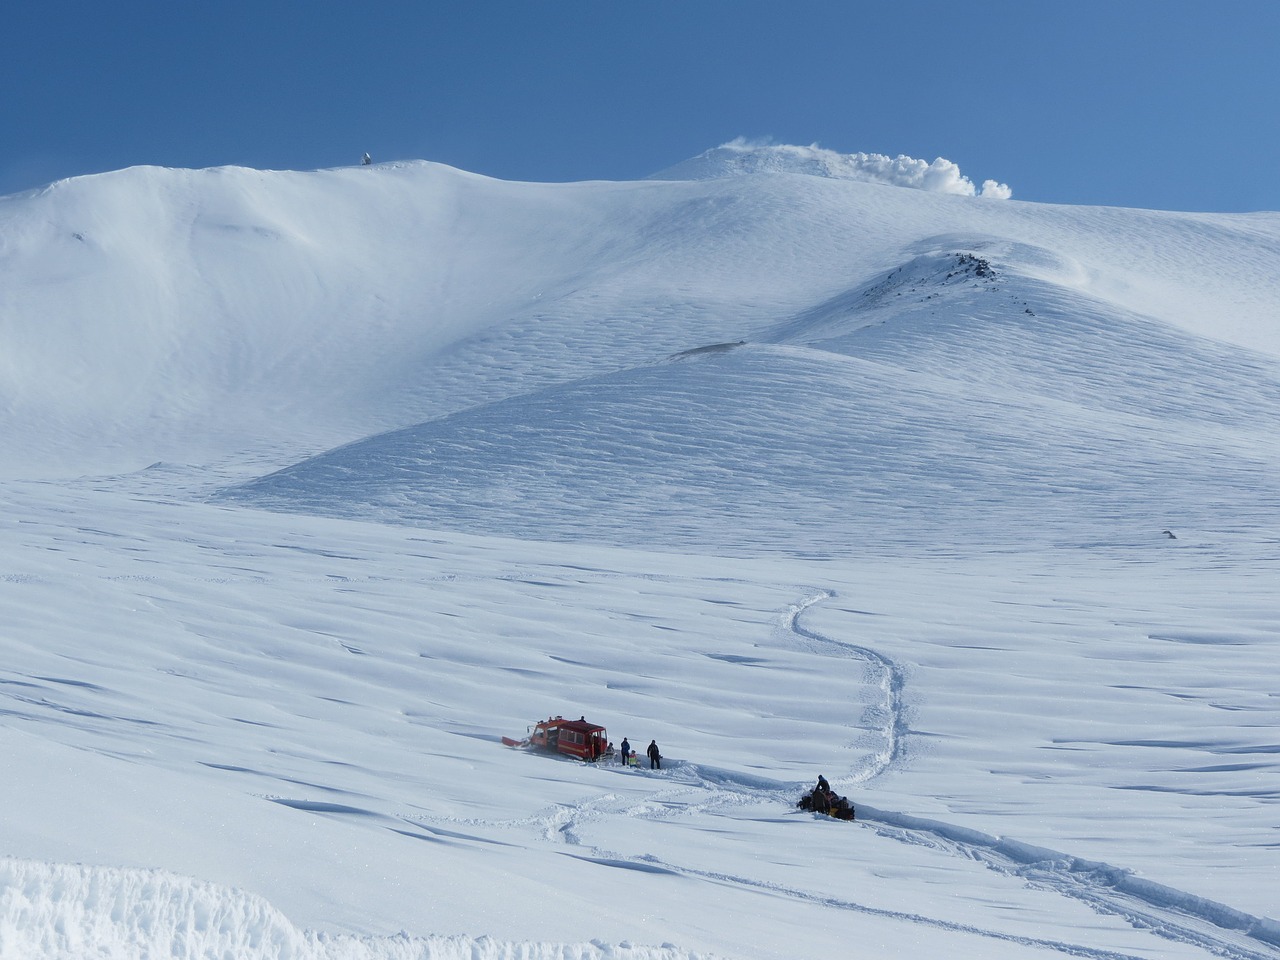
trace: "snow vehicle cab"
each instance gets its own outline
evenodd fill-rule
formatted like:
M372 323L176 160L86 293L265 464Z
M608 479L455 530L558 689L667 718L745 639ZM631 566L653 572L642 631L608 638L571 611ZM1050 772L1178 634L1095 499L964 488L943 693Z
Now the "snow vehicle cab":
M509 746L526 748L571 756L589 762L612 756L614 752L605 727L586 721L584 717L575 721L556 716L533 724L523 741L503 736L503 743Z

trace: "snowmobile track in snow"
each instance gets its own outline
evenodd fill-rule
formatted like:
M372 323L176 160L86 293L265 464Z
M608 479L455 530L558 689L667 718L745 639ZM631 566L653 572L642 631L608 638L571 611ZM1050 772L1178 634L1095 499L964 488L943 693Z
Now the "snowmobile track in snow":
M1028 885L1077 899L1099 913L1123 918L1135 927L1175 942L1197 945L1216 956L1238 960L1275 960L1280 957L1280 923L1134 876L1131 872L1105 863L1083 860L1058 852L936 821L874 809L857 803L858 819L882 836L926 846L982 863L994 871L1022 878ZM827 653L834 646L871 663L881 674L886 720L880 727L886 743L871 770L854 775L862 783L882 774L901 756L908 729L903 698L904 672L896 662L870 648L837 641L801 625L799 615L814 605L835 595L824 590L791 607L785 623L793 634ZM1057 948L1078 956L1113 956L1058 944Z
M873 756L870 766L852 775L852 781L862 783L878 777L902 757L908 727L903 698L905 680L902 668L891 659L870 648L832 639L805 627L800 622L800 617L807 609L834 596L830 591L820 591L791 607L785 621L786 629L816 653L865 660L877 677L883 696L882 704L873 714L871 718L883 740L883 745Z
M883 838L930 849L978 864L1037 889L1081 901L1099 915L1115 917L1157 938L1200 949L1223 960L1280 960L1280 923L1138 877L1125 869L936 820L874 808L857 801L858 822ZM837 909L1095 960L1139 960L1138 955L1076 943L1025 936L947 919L868 905L827 893L683 865L651 854L625 855L594 845L584 839L587 825L614 817L637 817L659 820L702 814L755 802L792 806L800 786L674 759L660 772L666 788L639 801L606 791L572 805L502 824L505 828L535 828L543 841L566 847L566 855L607 866L700 879ZM886 772L903 757L908 730L904 669L898 662L870 648L830 638L799 623L802 613L835 594L821 590L790 606L781 619L783 641L802 646L818 655L866 661L884 697L866 713L882 742L869 764L840 779L863 784ZM424 817L402 818L422 830ZM466 820L466 824L492 826L493 822Z
M924 846L983 864L993 871L1022 879L1028 886L1076 899L1100 914L1119 917L1136 927L1170 941L1197 946L1216 956L1238 960L1277 960L1280 956L1280 925L1270 919L1253 916L1225 905L1134 876L1130 871L1102 862L1083 860L1069 855L941 822L880 810L858 804L859 820L883 837Z

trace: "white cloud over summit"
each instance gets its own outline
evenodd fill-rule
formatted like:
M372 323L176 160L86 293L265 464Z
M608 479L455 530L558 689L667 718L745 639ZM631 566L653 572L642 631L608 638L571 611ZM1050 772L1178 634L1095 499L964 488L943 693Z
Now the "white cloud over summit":
M971 179L962 174L958 165L940 156L931 162L901 154L896 157L864 152L844 154L812 144L808 146L773 144L740 137L655 175L655 179L709 179L761 172L784 172L879 183L955 195L1009 199L1013 190L1006 184L987 178L978 189Z

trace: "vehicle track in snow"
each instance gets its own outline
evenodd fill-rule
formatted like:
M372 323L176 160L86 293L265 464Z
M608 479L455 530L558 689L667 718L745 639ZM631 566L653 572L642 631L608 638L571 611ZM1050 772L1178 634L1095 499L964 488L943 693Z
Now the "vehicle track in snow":
M800 621L801 615L814 605L834 597L834 593L824 590L808 596L790 607L784 618L784 628L797 643L818 655L858 659L866 662L874 680L882 693L882 701L865 714L863 719L877 731L882 743L873 753L868 763L841 780L856 783L865 783L881 775L902 758L908 727L903 697L905 678L902 666L871 648L836 640L805 627Z
M858 821L883 837L975 861L1000 874L1021 879L1027 886L1075 899L1100 914L1120 918L1136 928L1168 941L1197 947L1225 960L1280 960L1280 923L1137 877L1129 870L939 821L873 808L858 802ZM663 771L671 787L638 803L607 794L554 814L543 835L582 849L584 859L713 880L842 909L1047 949L1073 957L1128 958L1133 955L1078 944L1016 935L922 915L881 909L835 897L745 877L690 868L652 856L623 857L586 846L580 838L585 824L611 815L663 819L700 814L747 803L774 800L791 806L800 787L676 760ZM787 641L824 656L864 660L883 696L865 715L881 740L870 761L840 780L863 784L886 772L903 757L909 730L905 697L905 669L894 660L869 647L836 640L801 624L802 613L835 595L823 589L790 606L781 620Z
M1129 870L935 820L874 808L857 801L858 823L887 839L923 847L977 863L1038 890L1059 894L1083 903L1100 915L1116 917L1157 938L1201 949L1224 960L1280 960L1280 923L1137 877ZM782 804L797 815L793 804L803 785L672 759L660 773L664 788L639 800L606 790L573 805L499 824L469 819L453 822L534 830L545 841L564 845L566 855L603 864L710 881L842 910L1052 951L1064 956L1112 960L1138 960L1138 955L1071 942L1026 936L921 914L875 907L834 895L750 877L701 869L651 855L623 855L586 841L591 824L619 817L664 820L696 816L757 803ZM818 590L789 607L780 620L780 641L814 651L817 655L864 661L883 697L863 715L881 742L869 760L839 780L864 784L885 773L904 757L909 730L904 667L872 648L832 639L800 622L804 612L835 594ZM403 818L421 829L423 817Z
M1094 960L1141 960L1137 955L1048 939L1028 937L910 912L888 910L829 895L795 889L761 880L716 872L678 867L650 856L639 859L652 870L750 889L762 893L806 901L824 907L849 911L873 917L900 921L955 933L960 933L1057 952L1072 957L1090 958ZM593 856L583 858L594 862L610 862Z
M882 837L929 848L977 862L998 873L1019 878L1032 888L1054 892L1082 902L1099 914L1120 917L1135 927L1170 941L1198 946L1213 955L1234 960L1277 960L1280 956L1280 922L1249 914L1207 899L1135 876L1130 870L1102 862L1085 860L1060 852L942 822L858 805L858 819Z
M1136 877L1127 870L937 821L858 805L859 822L883 837L972 861L1036 889L1076 899L1101 915L1116 917L1157 938L1205 950L1206 955L1230 960L1280 960L1280 924ZM534 828L543 840L563 845L568 856L603 865L702 880L839 910L1050 951L1064 956L1111 960L1135 960L1147 956L1067 941L1028 936L924 914L873 906L834 894L738 874L698 868L651 854L628 856L587 841L590 827L619 817L661 821L691 817L760 802L794 803L795 785L736 777L732 772L676 760L660 774L667 788L639 800L608 791L573 805L503 824L510 829ZM467 824L493 826L492 822L466 820Z
M858 803L858 819L881 835L902 842L920 844L978 862L999 873L1020 877L1027 885L1077 899L1101 914L1123 917L1132 925L1169 940L1199 946L1214 955L1235 960L1275 960L1280 957L1280 923L1134 876L1126 869L932 820L872 808ZM800 624L800 615L815 604L835 596L831 591L820 591L791 607L784 623L796 637L828 656L835 649L865 660L881 675L880 685L884 693L884 719L878 726L885 742L869 769L853 773L854 782L865 782L887 771L903 754L908 727L904 698L905 672L899 664L871 648L835 640Z
M796 788L781 784L766 787L753 783L735 783L728 771L709 770L678 760L660 774L670 787L639 800L610 792L596 795L570 806L560 806L543 813L503 822L458 817L450 822L457 827L502 827L520 830L534 829L540 839L561 845L566 856L605 866L684 878L742 889L758 895L779 897L825 908L1029 947L1088 960L1144 960L1140 955L1059 940L1032 937L928 915L873 906L834 894L727 872L697 868L650 854L628 855L592 844L584 838L588 827L618 818L665 820L699 815L723 807L733 807L760 801L791 803ZM1271 954L1217 953L1229 960L1273 960ZM417 830L424 829L424 817L401 818Z

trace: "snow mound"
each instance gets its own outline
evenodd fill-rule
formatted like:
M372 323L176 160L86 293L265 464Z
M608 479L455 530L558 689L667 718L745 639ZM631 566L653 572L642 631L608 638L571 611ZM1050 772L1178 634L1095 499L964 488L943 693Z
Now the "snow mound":
M668 946L611 945L597 942L568 944L499 941L491 938L398 936L382 938L322 935L300 930L261 897L160 871L46 863L0 858L0 959L82 960L88 956L126 960L149 957L184 958L234 957L238 960L544 960L712 960L708 955L691 953Z
M864 551L1010 549L1020 545L1143 543L1172 520L1216 530L1248 516L1261 529L1280 489L1270 478L1274 445L1257 443L1280 414L1276 361L1213 344L1019 273L1014 265L964 249L916 258L775 325L760 341L711 343L657 362L533 391L347 445L222 492L219 499L269 509L545 540L673 547L743 554L841 554L854 542ZM1163 511L1153 516L1142 505L1148 477L1165 476ZM934 531L922 545L921 517Z
M0 403L10 427L0 451L0 476L23 477L134 473L150 463L261 463L273 470L319 450L537 389L634 366L713 342L762 341L773 326L921 257L964 251L1208 338L1280 355L1274 305L1280 298L1280 215L1215 216L986 202L936 191L975 192L951 165L849 158L815 148L725 146L686 166L690 177L750 164L823 173L635 183L519 184L490 180L430 162L311 172L138 168L62 182L36 194L0 199ZM914 180L927 189L886 190L878 184Z
M7 958L52 958L170 956L175 957L309 958L320 956L313 941L261 898L160 871L99 868L6 859L0 861L0 956Z
M788 173L885 184L947 194L1008 199L1013 193L1009 185L988 179L978 189L953 161L939 157L930 162L900 154L895 157L873 153L842 154L813 144L806 146L758 143L738 138L655 175L650 179L669 180L715 179L757 173Z

